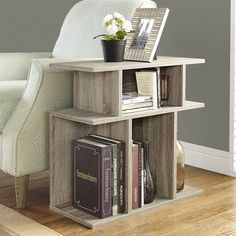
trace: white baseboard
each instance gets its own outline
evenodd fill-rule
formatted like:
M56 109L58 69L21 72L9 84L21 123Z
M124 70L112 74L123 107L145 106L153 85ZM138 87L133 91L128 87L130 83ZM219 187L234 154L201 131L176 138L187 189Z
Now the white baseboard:
M183 144L185 152L185 159L186 165L188 165L215 172L231 176L233 175L232 170L232 164L229 151L227 152L211 148L193 144L180 141Z

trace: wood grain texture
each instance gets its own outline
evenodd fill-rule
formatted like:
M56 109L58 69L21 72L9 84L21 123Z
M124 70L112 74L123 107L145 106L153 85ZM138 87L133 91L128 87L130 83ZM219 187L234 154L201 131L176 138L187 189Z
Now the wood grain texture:
M26 208L27 194L28 191L29 175L25 175L27 176L15 177L15 189L16 201L17 209L22 209Z
M176 196L176 164L177 166L176 157L176 140L177 142L176 134L177 118L177 114L173 113L163 115L144 118L133 121L133 140L149 140L150 150L149 163L155 186L156 186L156 198L167 198L174 199ZM141 127L141 129L139 128L136 127ZM138 130L137 132L134 130Z
M136 77L135 72L140 71L138 70L124 70L123 73L123 78L122 76L123 82L122 84L123 88L123 93L127 93L135 91L137 92L137 88Z
M167 102L169 106L184 106L185 104L185 95L186 91L185 84L185 74L186 67L184 66L173 66L169 67L165 67L161 68L161 75L168 75L169 77L168 85L169 91L169 95L168 102Z
M74 107L78 110L84 110L101 113L105 115L110 115L119 116L121 113L122 88L122 72L118 70L111 72L92 73L86 72L75 72L74 79Z
M103 219L99 219L91 215L84 212L78 210L73 207L74 206L69 205L54 207L50 207L50 209L81 224L85 225L87 227L92 229L96 229L98 226L102 226L108 223L116 221L116 220L125 219L135 214L137 214L166 205L178 200L191 196L197 195L203 192L202 191L202 190L189 186L185 186L185 188L182 192L178 193L177 192L177 196L174 200L164 199L155 199L153 203L149 204L146 204L144 207L136 209L132 211L127 215L128 214L120 214L110 217Z
M50 184L50 205L53 206L72 202L72 140L82 137L93 131L90 126L77 123L58 118L51 117L50 128L51 132L50 137L50 171L51 175Z
M80 138L90 134L96 134L120 140L124 142L126 147L125 168L125 175L126 179L125 190L125 212L127 213L132 210L132 172L130 174L130 170L132 166L132 144L131 146L132 139L132 123L130 120L95 126L92 126L55 117L51 115L50 122L50 174L50 204L53 209L59 206L71 205L72 201L72 164L72 140Z
M130 61L118 62L114 62L104 63L106 62L100 60L94 61L80 61L76 62L58 63L54 63L50 64L50 67L62 69L71 71L92 72L98 72L122 70L140 69L151 68L161 67L172 66L187 65L196 64L200 64L205 63L205 59L189 58L173 57L159 56L157 59L150 63L144 62L134 62Z
M132 208L132 155L132 121L130 120L125 120L127 121L115 122L115 123L99 125L94 127L94 133L123 141L125 144L126 151L125 162L125 212L127 213L131 212Z
M202 103L187 101L186 102L184 107L163 107L155 110L151 110L151 109L146 111L123 114L119 117L115 116L105 116L101 114L92 112L85 111L81 110L82 111L77 111L76 109L70 108L52 112L52 114L56 117L57 117L83 123L85 124L96 125L115 122L122 121L130 119L135 119L145 117L153 116L171 113L181 111L191 110L194 109L203 108L205 105Z
M31 175L29 185L27 208L19 211L20 213L40 223L65 236L96 236L100 235L107 236L138 236L143 235L174 236L178 235L183 236L207 236L236 235L236 230L235 226L236 218L236 210L235 206L236 198L236 179L231 177L191 167L186 167L186 184L191 185L204 190L201 194L187 198L164 205L162 207L133 214L128 217L122 218L92 230L90 230L75 222L59 214L50 211L48 207L49 201L49 181L48 172ZM16 209L14 185L14 177L7 175L0 171L0 202L6 206Z

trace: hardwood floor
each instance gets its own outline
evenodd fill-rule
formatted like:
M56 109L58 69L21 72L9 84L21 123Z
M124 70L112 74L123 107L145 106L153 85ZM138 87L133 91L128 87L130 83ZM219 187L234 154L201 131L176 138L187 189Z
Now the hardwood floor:
M184 199L158 209L152 210L132 216L128 219L120 220L97 229L93 231L86 228L74 222L48 210L49 196L49 181L47 171L41 174L35 175L30 178L28 204L28 209L19 211L24 215L66 236L92 236L97 235L101 236L105 235L124 236L154 235L181 236L196 236L236 235L236 179L222 175L190 167L187 167L186 180L186 184L203 189L205 191L200 195ZM0 172L0 203L15 209L14 179Z

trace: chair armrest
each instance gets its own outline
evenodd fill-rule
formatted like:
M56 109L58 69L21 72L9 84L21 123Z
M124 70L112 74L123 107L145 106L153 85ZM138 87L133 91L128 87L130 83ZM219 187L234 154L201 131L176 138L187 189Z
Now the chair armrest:
M73 73L69 71L55 69L50 67L50 63L74 61L76 60L54 59L34 59L31 63L27 86L22 98L18 104L15 110L9 119L3 130L3 145L4 151L3 170L8 173L14 176L21 176L37 172L48 169L49 157L49 112L53 110L61 109L73 106L72 102L73 88Z
M28 72L30 61L35 58L45 58L52 57L52 53L0 53L0 80L26 80Z

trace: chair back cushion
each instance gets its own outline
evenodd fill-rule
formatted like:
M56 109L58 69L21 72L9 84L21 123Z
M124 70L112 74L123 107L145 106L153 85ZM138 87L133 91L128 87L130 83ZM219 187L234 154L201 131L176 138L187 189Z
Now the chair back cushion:
M93 57L97 58L102 57L102 51L99 39L94 40L93 37L100 34L104 33L104 30L102 26L102 21L106 14L113 14L114 12L118 12L124 15L129 21L132 17L136 8L144 6L145 7L156 7L155 3L149 0L84 0L77 3L70 11L66 17L62 26L60 34L53 51L53 57L58 58L89 58Z

